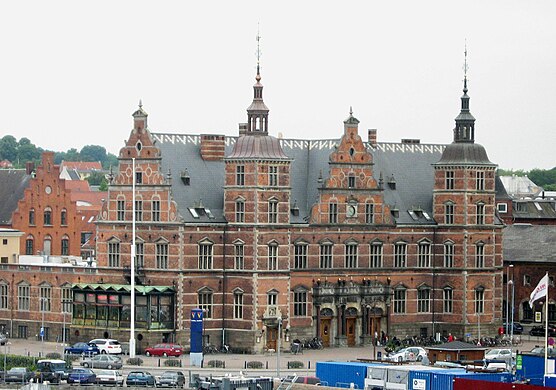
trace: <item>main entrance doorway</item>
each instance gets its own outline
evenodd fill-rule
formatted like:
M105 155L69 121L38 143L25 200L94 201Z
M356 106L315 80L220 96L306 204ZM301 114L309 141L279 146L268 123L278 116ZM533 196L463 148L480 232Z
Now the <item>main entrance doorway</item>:
M267 340L266 345L267 349L272 349L276 351L277 347L278 330L277 326L276 328L267 327Z
M325 347L329 347L330 345L331 320L332 319L329 318L325 319L321 319L320 328L320 337L323 343L324 348Z
M347 342L348 346L355 346L355 328L356 318L347 318L346 321L346 330Z

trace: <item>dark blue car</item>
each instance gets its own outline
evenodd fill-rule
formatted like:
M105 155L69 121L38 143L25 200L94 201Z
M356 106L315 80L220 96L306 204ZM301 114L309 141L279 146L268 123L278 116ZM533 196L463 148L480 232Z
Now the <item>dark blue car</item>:
M99 349L96 344L90 343L78 342L72 346L64 348L64 353L67 354L83 355L86 356L95 355L100 353Z
M156 381L154 376L148 372L144 371L133 371L128 374L126 380L126 384L128 387L133 386L156 386Z
M96 383L96 376L94 372L90 369L84 368L74 368L70 373L68 377L67 382L69 384L77 383L78 384L92 384Z

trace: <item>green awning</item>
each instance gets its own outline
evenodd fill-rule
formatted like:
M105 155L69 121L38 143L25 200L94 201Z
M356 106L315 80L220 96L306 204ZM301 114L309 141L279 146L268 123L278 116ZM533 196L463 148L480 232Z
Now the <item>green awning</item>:
M115 291L122 291L131 292L131 285L118 284L100 283L74 283L72 286L73 289L86 290L101 290L106 291L110 290ZM162 293L169 292L174 292L175 290L173 286L148 286L136 285L135 290L137 293L146 294L153 292L158 292Z

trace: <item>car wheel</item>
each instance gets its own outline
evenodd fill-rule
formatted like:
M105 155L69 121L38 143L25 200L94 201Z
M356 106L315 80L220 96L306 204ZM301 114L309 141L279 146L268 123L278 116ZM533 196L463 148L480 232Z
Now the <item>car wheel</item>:
M163 354L164 357L168 357L168 355L165 351Z
M145 354L147 357L151 356L151 354L148 350Z
M110 364L108 364L107 367L107 369L110 369L108 370L112 369L112 365Z
M398 362L402 362L403 360L403 359L400 355L398 358Z
M101 353L102 354L106 354L107 353L106 350L102 350Z
M89 363L83 363L83 365L85 368L89 368Z
M418 355L417 360L419 362L421 362L423 359L424 358L420 355Z

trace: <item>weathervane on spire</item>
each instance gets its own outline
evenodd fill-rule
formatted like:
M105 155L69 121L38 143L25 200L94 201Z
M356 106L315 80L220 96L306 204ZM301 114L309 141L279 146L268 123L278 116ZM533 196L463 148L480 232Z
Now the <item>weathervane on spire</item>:
M464 60L464 68L463 66L464 72L464 77L467 78L468 65L467 62L467 46L466 41L465 41Z
M257 59L257 65L261 64L260 63L261 50L260 49L260 41L261 37L259 31L259 23L258 25L258 29L256 38L257 44L257 49L256 53Z

